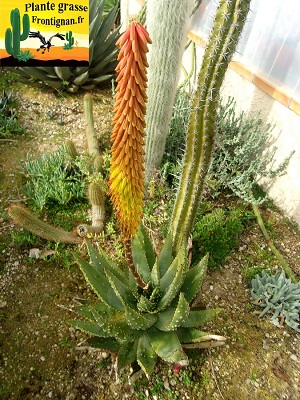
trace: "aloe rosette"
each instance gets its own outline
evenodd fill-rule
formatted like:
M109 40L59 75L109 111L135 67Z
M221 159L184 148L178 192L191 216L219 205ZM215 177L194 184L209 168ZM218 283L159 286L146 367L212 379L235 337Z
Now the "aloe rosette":
M220 309L204 310L194 308L190 306L198 292L207 268L208 254L195 266L189 269L186 247L182 246L177 255L173 258L172 251L172 237L168 236L157 258L150 241L143 227L139 227L132 243L133 260L136 269L142 278L148 284L144 290L138 285L130 270L124 272L99 248L99 252L87 241L91 264L78 256L77 261L87 281L101 301L97 303L84 302L76 311L88 320L70 321L73 326L91 335L88 341L91 346L117 352L118 367L121 368L136 361L147 376L153 372L158 357L177 366L188 366L188 358L184 346L203 347L203 343L211 342L215 339L219 340L218 344L223 344L225 338L205 333L197 328L211 319L218 313Z

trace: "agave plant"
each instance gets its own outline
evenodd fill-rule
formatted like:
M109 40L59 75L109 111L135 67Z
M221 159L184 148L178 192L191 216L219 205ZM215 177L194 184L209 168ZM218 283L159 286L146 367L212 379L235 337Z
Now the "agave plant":
M125 272L109 258L102 249L96 250L90 243L86 242L92 264L77 256L77 261L87 281L102 302L95 303L85 302L75 310L88 320L70 321L73 326L91 335L88 341L91 346L117 352L118 367L121 368L136 361L147 376L151 374L158 358L181 367L188 365L188 356L184 350L184 346L203 347L209 342L210 346L223 344L225 338L205 333L197 328L213 318L218 313L219 309L206 310L194 308L190 305L198 292L207 268L208 254L195 266L189 269L186 246L183 245L177 255L173 257L171 236L167 237L158 258L155 254L153 248L144 228L140 226L132 243L132 251L135 268L141 277L147 284L144 289L140 287L129 269Z
M67 67L23 67L9 68L21 76L20 80L22 83L38 87L47 87L56 90L66 90L72 93L77 92L79 88L90 90L100 83L113 77L115 68L117 64L117 60L118 48L115 46L119 36L119 27L113 29L118 12L118 4L103 18L105 4L105 0L90 0L89 18L90 22L89 27L89 56L90 62L89 66Z

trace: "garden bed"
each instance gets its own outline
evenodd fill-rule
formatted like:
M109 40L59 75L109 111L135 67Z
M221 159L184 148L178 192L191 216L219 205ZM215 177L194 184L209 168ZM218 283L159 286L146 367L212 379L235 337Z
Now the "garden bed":
M204 328L211 333L227 337L226 345L216 349L194 350L189 353L191 364L177 375L169 364L159 363L149 381L143 376L133 382L129 380L130 368L116 372L114 355L86 347L84 334L71 327L68 321L74 318L72 309L76 304L76 299L94 298L70 253L85 254L85 249L80 246L55 246L24 231L8 217L7 210L11 204L28 202L21 189L25 179L19 162L29 155L36 157L42 154L52 152L61 146L65 140L71 139L82 154L86 149L85 128L82 94L59 96L26 87L19 87L17 112L20 124L24 127L26 133L0 140L0 251L0 399L62 399L66 400L93 399L193 399L197 400L226 399L282 399L297 400L300 395L300 335L285 325L279 329L270 323L270 315L258 319L258 308L251 304L250 280L259 268L275 271L280 269L280 264L270 250L255 221L250 221L240 238L239 245L220 270L209 270L196 302L208 308L222 307L222 312ZM274 243L281 252L296 276L300 277L300 231L268 201L260 209ZM110 87L93 91L94 103L95 129L104 147L108 145L112 111L112 97ZM145 215L145 225L154 238L160 239L161 235L156 229L157 223L156 216L163 215L165 205L172 195L164 191L165 201L155 201L151 218ZM215 201L218 207L234 206L240 200L223 198ZM30 256L33 248L53 251L44 259ZM106 237L104 245L114 249L113 238ZM81 210L88 216L87 205L82 203ZM51 220L54 215L43 213L42 218ZM60 218L66 218L63 210ZM59 223L59 213L55 222Z

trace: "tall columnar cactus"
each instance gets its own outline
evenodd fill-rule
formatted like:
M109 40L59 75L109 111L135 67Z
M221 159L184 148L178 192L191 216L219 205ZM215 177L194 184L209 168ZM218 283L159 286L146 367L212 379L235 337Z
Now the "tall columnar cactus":
M193 0L181 1L183 0L152 0L147 3L147 28L153 41L152 45L149 52L149 75L148 102L146 120L146 164L145 169L148 182L154 170L160 166L164 153L165 145L179 78L182 57L187 38L190 18L194 4Z
M198 78L197 88L194 95L186 141L186 148L184 157L181 177L171 222L171 230L173 235L174 249L178 251L183 240L190 234L202 194L204 181L209 165L215 131L216 111L218 104L220 88L231 57L234 52L248 12L251 0L221 0L217 10L209 41L205 51L201 69Z
M20 33L21 26L20 28L20 13L18 8L11 11L10 18L12 29L8 28L5 34L5 47L7 52L16 58L21 53L20 46L20 42L26 40L28 37L30 29L30 22L28 14L24 14L22 19L23 25L23 31L24 32Z

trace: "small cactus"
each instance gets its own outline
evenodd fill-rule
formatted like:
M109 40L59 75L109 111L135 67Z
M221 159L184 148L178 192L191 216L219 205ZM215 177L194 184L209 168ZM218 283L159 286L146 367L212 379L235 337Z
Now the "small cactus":
M66 40L69 42L65 44L64 47L65 50L71 50L73 48L74 44L74 37L72 35L72 31L70 31L66 33Z
M20 28L20 12L18 8L11 11L10 18L12 29L8 28L5 33L5 48L8 54L9 54L16 58L21 54L20 46L20 42L26 40L28 37L30 29L30 22L28 14L24 14L22 19L23 25L23 31L24 32L20 33L21 26Z

